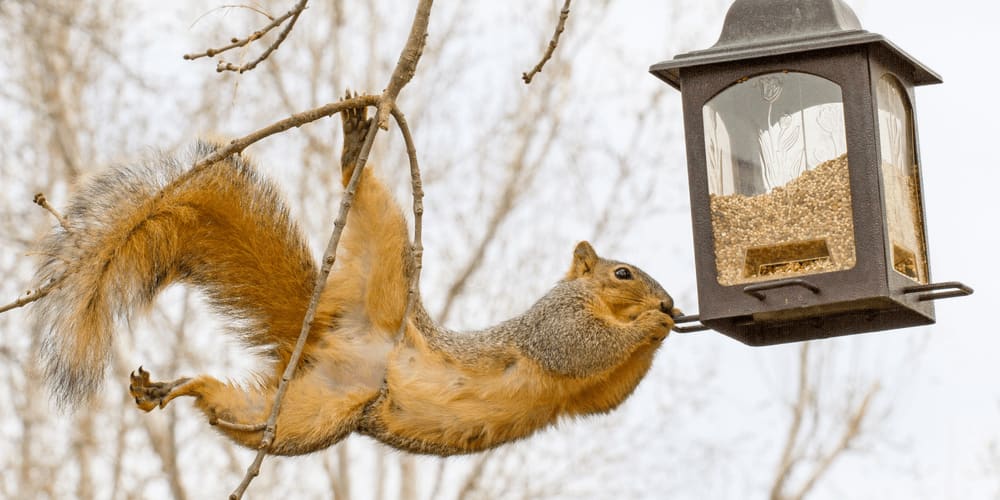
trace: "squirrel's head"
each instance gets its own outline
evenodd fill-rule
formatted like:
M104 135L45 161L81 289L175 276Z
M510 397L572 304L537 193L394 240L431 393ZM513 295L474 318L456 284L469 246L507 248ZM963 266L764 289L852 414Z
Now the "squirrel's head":
M564 279L569 280L586 280L587 288L594 292L614 316L624 321L631 321L647 310L658 309L672 317L680 316L681 312L675 308L672 297L663 289L661 285L640 269L630 264L599 257L591 245L586 241L582 241L575 247L571 267Z

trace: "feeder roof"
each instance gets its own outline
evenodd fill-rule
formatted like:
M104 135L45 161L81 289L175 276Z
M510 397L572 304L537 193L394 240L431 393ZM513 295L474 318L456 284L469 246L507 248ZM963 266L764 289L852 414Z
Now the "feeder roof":
M864 30L852 9L841 0L735 0L728 12L718 42L708 49L692 51L652 66L649 71L675 88L680 88L680 72L681 68L738 60L787 54L828 48L870 44L880 44L907 62L913 69L912 79L915 85L941 83L940 76L906 53L881 35Z

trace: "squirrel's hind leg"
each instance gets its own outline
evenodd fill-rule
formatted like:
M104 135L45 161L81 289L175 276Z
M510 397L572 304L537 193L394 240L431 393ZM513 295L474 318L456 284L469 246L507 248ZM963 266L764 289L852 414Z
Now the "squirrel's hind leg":
M179 379L169 382L152 382L148 371L140 369L132 374L129 390L139 408L146 411L165 406L176 397L189 396L195 398L194 404L216 429L238 444L255 450L260 444L277 388L277 378L259 387L246 387L224 382L207 375ZM325 448L339 441L356 429L365 404L375 396L376 389L364 387L341 389L329 386L322 374L312 371L296 376L290 383L278 416L276 435L269 452L278 455L298 455Z

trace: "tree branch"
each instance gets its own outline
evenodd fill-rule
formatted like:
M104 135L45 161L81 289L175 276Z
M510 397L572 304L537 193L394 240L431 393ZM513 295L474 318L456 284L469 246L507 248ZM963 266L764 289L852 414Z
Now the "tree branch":
M233 140L227 145L218 149L212 154L196 162L186 175L189 175L207 166L222 160L231 155L238 154L251 145L265 138L292 128L296 128L308 123L336 114L344 110L364 106L377 106L381 100L378 96L364 95L328 104L310 110L295 114L258 130L238 139Z
M803 343L799 350L799 382L797 398L792 414L792 420L779 464L777 476L772 486L769 499L774 500L779 500L783 498L783 493L787 479L795 463L793 454L797 444L799 433L809 399L809 387L808 376L809 366L808 359L809 343Z
M834 463L862 433L865 420L869 414L871 404L879 389L878 382L873 383L857 406L849 405L849 411L845 416L844 428L834 447L824 451L825 446L816 446L816 458L805 457L804 449L808 447L808 440L812 435L801 430L816 389L816 381L809 381L809 360L808 356L809 344L803 344L800 349L799 370L799 384L797 400L793 409L792 421L779 465L777 474L769 495L770 500L801 500L805 498ZM812 469L801 472L806 478L793 494L788 492L794 488L789 485L789 479L794 472L806 468L807 463ZM819 409L813 408L814 417L819 418Z
M316 280L313 293L303 321L301 331L278 387L273 405L255 458L239 486L230 496L230 500L240 500L250 483L259 473L261 464L274 439L277 419L285 392L297 366L316 312L328 276L336 260L336 252L358 184L379 128L387 128L380 125L379 120L373 120L357 160L355 168L341 201L339 214L334 224L334 229L323 258L320 272ZM412 78L426 41L427 31L432 0L420 0L408 40L401 53L399 60L385 91L375 104L380 115L394 114L406 140L410 161L413 184L415 217L422 216L422 190L412 137L401 112L394 113L395 100L401 90ZM419 241L421 230L417 225L414 247L416 270L409 289L406 311L410 311L416 294L415 290L419 280L420 258L422 251ZM351 103L361 98L356 98L340 102L341 107L320 116L326 116L350 107L369 104L365 101L361 103ZM290 129L295 121L289 118L267 128L279 128L279 124L288 122L282 130ZM415 224L421 219L416 217ZM405 328L405 322L400 327Z
M359 181L378 130L377 124L373 121L367 134L355 168L340 205L340 210L334 225L334 229L323 257L321 269L316 278L312 296L304 317L301 330L294 349L280 381L257 454L239 486L230 496L230 500L237 500L241 498L249 484L259 473L263 458L272 445L276 432L276 424L285 392L297 366L316 313L321 295L325 288L326 280L336 260L336 252Z
M845 451L850 448L851 443L859 436L871 402L880 388L877 382L872 385L859 405L852 414L837 446L825 455L796 495L791 498L795 500L800 500L804 499L837 458Z
M388 126L388 116L395 105L396 98L403 87L409 83L415 73L416 67L422 55L426 42L430 11L434 0L420 0L418 5L407 41L401 53L388 85L382 94L376 121L381 129L386 130Z
M252 70L261 62L268 58L285 40L305 8L308 0L300 0L293 8L281 16L274 18L270 24L242 39L236 38L232 39L230 44L216 49L210 48L201 53L186 54L182 57L186 60L193 60L203 57L213 57L235 48L246 46L264 36L273 29L288 21L287 25L279 34L275 41L271 44L255 59L249 63L238 66L220 59L216 67L216 72L231 71L241 73Z
M51 206L43 193L38 193L33 197L33 202L48 211L56 218L60 225L64 230L69 231L69 227L64 218L55 208Z
M40 299L47 295L60 281L52 281L47 284L35 290L30 290L26 292L24 296L9 304L0 307L0 313L3 313L13 309L18 308Z
M532 79L537 73L541 72L545 64L552 56L558 44L559 39L565 28L565 24L568 18L570 11L570 6L571 0L566 0L560 12L560 15L553 36L548 45L546 50L543 55L541 60L528 72L522 74L522 78L526 85L531 83Z
M410 284L404 318L408 317L412 309L413 304L419 293L419 280L422 267L423 246L422 241L423 190L421 176L413 138L404 115L397 107L393 107L392 114L402 134L408 155L411 175L412 197L414 220L414 236L412 246L412 252L414 263L414 269ZM406 323L405 318L396 337L401 337L404 331Z

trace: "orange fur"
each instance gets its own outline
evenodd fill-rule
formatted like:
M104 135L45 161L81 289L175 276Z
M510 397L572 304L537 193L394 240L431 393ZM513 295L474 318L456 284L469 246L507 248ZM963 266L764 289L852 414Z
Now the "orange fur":
M385 186L368 170L362 172L343 237L300 362L282 403L271 453L293 455L322 449L357 431L404 450L445 455L478 451L523 438L565 416L607 412L624 402L647 372L656 350L672 326L673 302L661 286L634 266L598 257L586 241L577 245L569 273L527 312L487 330L467 333L450 332L431 322L418 296L405 319L407 294L414 266L404 215ZM158 291L173 281L201 288L212 303L241 327L239 331L251 345L269 348L276 361L273 371L253 387L243 387L205 375L156 383L141 369L131 377L130 391L140 409L148 411L187 395L218 430L242 446L257 447L262 431L248 429L267 420L279 382L297 338L317 274L315 264L273 188L239 157L192 172L166 160L154 168L113 170L87 185L67 214L69 231L57 231L47 239L42 251L48 258L39 274L41 281L63 279L42 315L49 327L42 346L48 372L59 394L74 403L96 388L106 364L114 318L150 305ZM362 108L345 112L343 180L346 186L369 123Z

